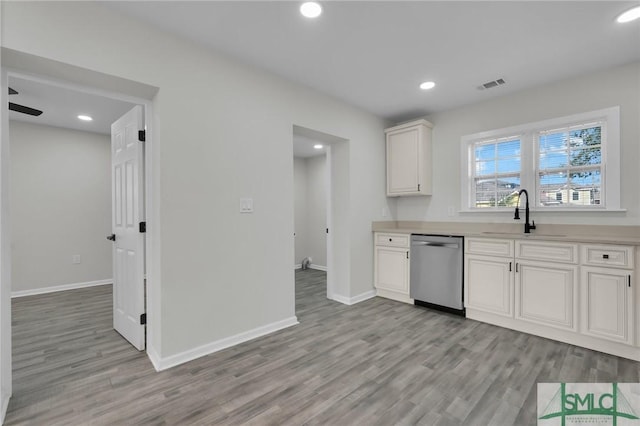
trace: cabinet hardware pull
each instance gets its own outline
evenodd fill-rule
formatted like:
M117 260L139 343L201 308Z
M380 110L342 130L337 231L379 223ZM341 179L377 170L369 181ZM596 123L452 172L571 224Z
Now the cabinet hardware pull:
M512 270L512 262L509 262L509 272L513 271Z
M518 267L519 264L516 262L515 267L515 272L519 272Z
M604 259L609 259L609 255L607 254L603 254L602 257Z
M631 275L628 275L628 287L631 287Z
M409 259L409 251L407 251L406 254L406 258Z
M392 242L392 238L389 238L389 242Z

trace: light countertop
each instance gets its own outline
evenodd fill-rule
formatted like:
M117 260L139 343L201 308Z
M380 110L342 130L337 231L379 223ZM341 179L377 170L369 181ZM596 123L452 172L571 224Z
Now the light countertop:
M528 240L606 244L640 245L640 226L577 225L560 225L536 224L537 228L529 234L524 234L522 221L514 224L463 222L426 222L404 221L392 221L388 222L372 222L372 231L377 232L412 234L431 234L474 237Z

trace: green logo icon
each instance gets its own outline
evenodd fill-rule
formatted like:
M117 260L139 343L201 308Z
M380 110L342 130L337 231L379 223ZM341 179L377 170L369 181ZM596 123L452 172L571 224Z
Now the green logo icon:
M581 423L588 423L596 421L596 417L605 420L600 416L604 416L616 426L619 418L634 420L639 420L640 418L627 398L620 389L618 383L612 383L610 388L605 391L597 384L573 384L568 392L566 383L560 383L559 387L540 415L539 420L559 418L561 426L565 426L567 418L573 416L582 416ZM539 384L538 393L540 398L540 385L551 385L549 384Z

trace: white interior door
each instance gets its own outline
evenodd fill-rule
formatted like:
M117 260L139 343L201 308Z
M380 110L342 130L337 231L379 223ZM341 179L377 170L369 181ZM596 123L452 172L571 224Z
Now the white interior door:
M145 313L144 286L144 258L145 240L140 223L144 221L144 144L139 139L139 131L143 129L142 106L137 106L113 123L111 129L112 169L112 235L108 238L113 240L113 313L114 329L139 350L145 350L145 327L141 317Z

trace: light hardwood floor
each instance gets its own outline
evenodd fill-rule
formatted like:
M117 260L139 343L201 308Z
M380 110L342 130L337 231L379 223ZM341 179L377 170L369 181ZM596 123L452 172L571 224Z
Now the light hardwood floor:
M13 354L14 390L6 420L7 425L153 424L354 425L424 424L429 425L506 425L535 424L536 382L640 382L640 363L376 297L350 307L325 299L325 272L308 270L295 273L298 325L156 374L145 354L136 352L111 327L111 287L107 286L13 299Z

